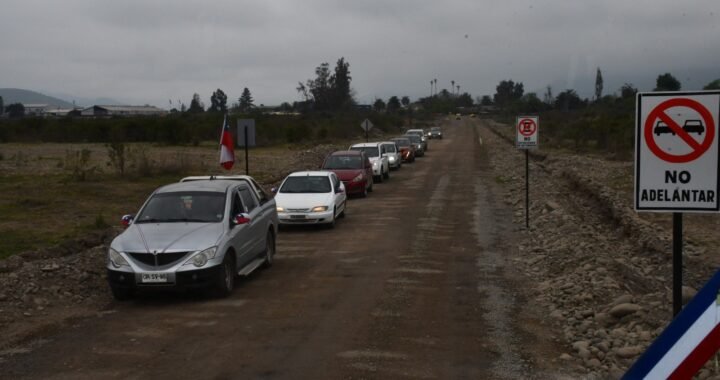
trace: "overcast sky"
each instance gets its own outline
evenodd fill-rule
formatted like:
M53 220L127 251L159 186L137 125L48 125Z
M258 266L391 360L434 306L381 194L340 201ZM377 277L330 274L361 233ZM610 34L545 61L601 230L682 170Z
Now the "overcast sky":
M413 99L430 94L430 80L437 77L439 89L450 88L451 79L474 96L493 94L500 79L524 82L525 90L541 93L550 84L556 93L566 88L574 88L584 97L592 97L597 66L603 71L605 93L616 92L625 81L650 91L658 74L670 72L680 80L684 89L697 89L720 76L720 0L636 0L584 1L580 0L514 1L466 0L364 0L342 1L320 0L213 1L183 0L3 0L0 15L0 87L16 87L54 94L71 94L77 97L108 97L132 104L154 104L168 109L170 100L188 103L196 91L207 105L212 91L221 87L232 101L238 99L243 87L249 87L258 105L300 100L296 90L297 82L311 78L317 65L344 57L350 64L352 84L359 102L370 102L375 98L408 95Z

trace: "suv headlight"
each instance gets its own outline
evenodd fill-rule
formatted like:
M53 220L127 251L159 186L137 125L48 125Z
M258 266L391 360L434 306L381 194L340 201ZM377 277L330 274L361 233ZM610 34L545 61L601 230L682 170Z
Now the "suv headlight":
M195 254L182 265L194 265L197 267L201 267L205 265L209 260L214 258L216 254L217 247L211 247Z
M328 210L328 206L317 206L312 208L311 212L323 212Z
M113 248L109 248L108 254L108 258L113 267L118 268L122 266L129 266L129 264L126 259L115 250Z
M282 207L276 207L276 211L279 212L283 212L286 210Z
M372 166L376 168L378 165L378 161L374 161L372 164Z
M359 174L351 180L353 181L351 182L359 182L363 180L363 174Z

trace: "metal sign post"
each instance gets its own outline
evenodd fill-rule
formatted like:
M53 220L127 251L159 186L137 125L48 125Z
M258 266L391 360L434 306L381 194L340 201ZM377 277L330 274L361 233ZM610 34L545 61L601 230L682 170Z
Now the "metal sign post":
M256 138L255 119L238 119L238 146L244 147L245 155L245 171L246 175L250 175L249 168L249 147L256 147Z
M525 150L525 210L526 208L525 219L526 229L529 229L529 174L529 149L533 149L538 147L539 133L539 116L518 116L516 119L516 148Z
M365 119L360 125L363 130L365 131L366 142L370 141L369 140L369 129L370 131L373 127L373 126L372 122L369 119Z

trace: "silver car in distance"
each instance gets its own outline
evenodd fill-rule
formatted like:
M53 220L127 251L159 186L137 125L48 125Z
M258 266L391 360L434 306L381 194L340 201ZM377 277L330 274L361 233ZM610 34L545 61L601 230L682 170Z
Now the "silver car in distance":
M272 265L275 248L278 220L275 201L264 192L251 177L247 178L194 180L167 185L156 190L146 201L136 216L128 215L122 218L127 229L113 240L109 248L107 264L108 280L114 297L119 300L129 299L137 289L167 289L212 288L221 296L227 296L232 292L236 275L247 275L259 267Z

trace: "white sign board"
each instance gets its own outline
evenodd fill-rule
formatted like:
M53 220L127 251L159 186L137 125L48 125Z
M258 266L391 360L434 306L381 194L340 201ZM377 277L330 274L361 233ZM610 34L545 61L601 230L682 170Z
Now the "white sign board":
M372 122L368 119L366 119L362 122L361 123L361 127L365 132L369 132L373 127L373 126Z
M635 207L636 211L675 212L720 212L718 193L720 175L718 165L720 154L718 147L718 126L720 110L720 91L704 91L700 92L679 92L641 93L637 95L635 146Z
M255 119L238 119L238 127L237 131L238 147L246 147L245 134L245 129L247 126L247 147L256 147L256 138Z
M539 116L518 116L516 119L516 147L519 149L529 149L538 147L539 133Z

